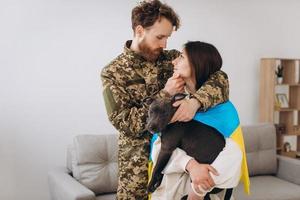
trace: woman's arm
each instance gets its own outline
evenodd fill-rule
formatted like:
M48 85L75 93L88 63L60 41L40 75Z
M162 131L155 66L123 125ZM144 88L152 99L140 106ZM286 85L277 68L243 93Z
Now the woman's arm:
M164 174L179 173L185 172L189 174L193 184L200 185L203 189L208 190L215 186L215 183L218 187L225 188L231 188L237 186L240 178L240 174L242 157L242 152L238 146L231 138L227 138L225 146L223 150L214 161L211 165L199 163L191 157L186 154L186 152L178 148L174 150L170 160L164 170ZM156 143L156 151L159 152L160 146L160 142L158 146Z

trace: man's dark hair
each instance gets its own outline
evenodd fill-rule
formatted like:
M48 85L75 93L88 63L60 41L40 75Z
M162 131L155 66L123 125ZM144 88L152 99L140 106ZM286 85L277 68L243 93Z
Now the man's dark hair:
M199 89L206 80L208 80L209 76L222 68L222 59L220 54L216 48L211 44L203 42L197 41L188 41L184 46L184 48L187 54L190 65L193 67L196 79L196 89Z
M161 3L159 0L153 0L149 1L145 0L141 2L140 3L140 4L134 8L133 7L131 19L132 23L132 29L135 30L135 28L139 25L140 25L144 28L145 28L152 26L158 19L159 21L161 17L164 17L172 23L173 27L175 27L175 30L179 29L180 21L178 16L173 9L166 4Z

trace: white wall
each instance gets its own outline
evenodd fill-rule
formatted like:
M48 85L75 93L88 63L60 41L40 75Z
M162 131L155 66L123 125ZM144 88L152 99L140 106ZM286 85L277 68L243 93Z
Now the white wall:
M108 1L86 0L35 0L0 0L0 7L0 160L0 199L10 200L15 199L29 199L34 200L49 199L46 173L51 169L65 164L65 150L75 134L100 134L115 131L108 121L102 99L99 73L102 67L121 52L125 40L131 38L130 19L130 11L137 1L112 0ZM300 38L299 13L300 1L258 0L247 1L231 0L224 1L210 0L167 0L181 16L183 26L169 40L169 48L179 48L188 40L200 40L213 43L221 52L224 62L224 69L230 77L230 97L238 108L242 124L250 124L258 121L258 89L259 61L260 57L291 57L300 58Z

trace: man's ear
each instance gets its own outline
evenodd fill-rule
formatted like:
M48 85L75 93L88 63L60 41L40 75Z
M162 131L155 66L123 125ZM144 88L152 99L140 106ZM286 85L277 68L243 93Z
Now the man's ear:
M140 38L143 37L145 29L140 25L137 25L135 29L135 35Z
M176 94L172 97L171 102L173 103L180 100L184 99L187 95L183 93L178 93Z

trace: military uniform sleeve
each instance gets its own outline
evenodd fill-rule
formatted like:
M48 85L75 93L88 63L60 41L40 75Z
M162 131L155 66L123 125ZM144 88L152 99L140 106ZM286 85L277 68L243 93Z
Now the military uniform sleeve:
M228 77L226 73L222 71L217 71L209 77L209 78L199 89L194 95L196 99L200 102L200 106L199 110L205 111L209 108L226 101L229 99L229 86Z
M101 73L101 77L103 85L103 94L105 105L107 111L108 117L112 124L117 130L126 135L132 137L139 137L143 135L145 130L145 125L147 116L148 108L147 104L145 103L138 104L131 99L130 96L126 90L126 85L121 82L123 81L117 80L117 77L107 70L103 69Z

